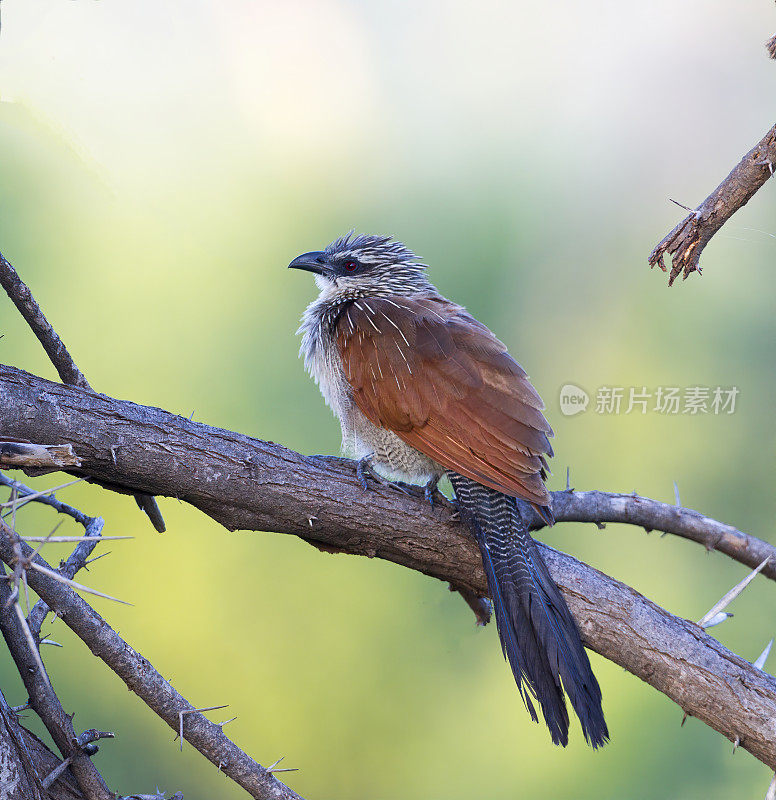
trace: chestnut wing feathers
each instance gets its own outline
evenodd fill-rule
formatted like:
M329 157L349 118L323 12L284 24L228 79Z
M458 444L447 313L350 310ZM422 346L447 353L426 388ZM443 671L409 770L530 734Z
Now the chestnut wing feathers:
M403 441L450 469L484 485L544 507L550 500L543 482L547 465L544 457L553 455L548 438L553 432L541 412L544 405L521 368L498 339L464 309L440 297L413 299L398 297L356 299L338 319L336 338L344 369L356 405L373 424L394 431Z

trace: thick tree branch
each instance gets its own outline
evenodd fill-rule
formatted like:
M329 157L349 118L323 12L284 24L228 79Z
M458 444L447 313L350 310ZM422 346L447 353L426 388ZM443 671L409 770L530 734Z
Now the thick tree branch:
M666 267L664 257L667 253L672 260L668 286L673 285L677 276L683 272L684 280L694 271L701 273L699 262L702 251L714 235L735 212L744 206L773 174L776 167L776 124L741 160L738 164L707 199L680 222L653 250L648 259L649 267L659 266L665 273Z
M77 367L64 343L48 321L29 289L9 262L0 252L0 284L40 342L63 383L91 390L90 386L84 375ZM144 511L157 531L164 532L165 528L164 521L154 497L141 493L136 493L135 499L140 509Z
M158 495L174 496L194 505L230 529L266 530L294 534L321 548L387 559L433 576L477 596L484 596L486 587L477 546L452 517L451 505L440 502L433 510L424 502L388 489L363 492L350 462L344 459L302 456L277 445L201 424L168 413L45 381L13 368L0 366L0 435L72 443L86 474ZM776 766L776 744L771 721L776 715L776 680L724 648L694 623L674 617L629 588L566 555L542 547L551 572L563 592L589 646L657 688L685 709L772 767ZM674 533L719 549L743 563L752 564L773 553L771 545L690 511L633 496L590 492L555 492L552 499L558 520L620 521ZM773 579L773 564L765 567Z

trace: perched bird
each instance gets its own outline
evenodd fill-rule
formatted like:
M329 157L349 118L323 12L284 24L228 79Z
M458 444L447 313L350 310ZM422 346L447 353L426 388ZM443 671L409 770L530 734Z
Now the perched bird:
M594 748L603 745L609 736L603 714L601 693L575 623L530 534L515 498L529 502L549 525L554 522L545 481L552 431L541 412L544 406L520 365L510 357L505 346L464 308L442 297L426 276L426 268L409 248L388 236L357 235L350 233L320 250L295 257L288 267L313 272L321 294L303 314L301 356L341 425L344 447L358 458L358 474L366 489L368 476L381 480L380 474L401 481L424 484L429 500L444 473L450 478L461 515L479 543L503 649L530 715L538 721L531 698L537 699L554 743L567 745L569 721L563 688L579 718L585 738Z

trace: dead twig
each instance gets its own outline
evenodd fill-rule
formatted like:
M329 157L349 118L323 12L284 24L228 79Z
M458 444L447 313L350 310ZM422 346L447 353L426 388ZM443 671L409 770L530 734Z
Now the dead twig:
M714 235L734 213L744 206L773 174L776 163L776 124L741 160L738 164L706 200L682 220L652 251L648 260L650 267L658 266L665 272L667 268L663 257L668 254L672 259L669 281L670 287L681 273L684 280L693 272L701 273L699 262L702 251Z
M57 470L81 465L80 459L76 456L71 445L40 445L27 443L0 441L0 468L14 468L52 470Z

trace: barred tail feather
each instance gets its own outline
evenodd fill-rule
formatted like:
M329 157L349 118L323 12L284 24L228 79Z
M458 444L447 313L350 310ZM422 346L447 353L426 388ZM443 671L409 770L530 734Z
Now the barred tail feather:
M604 745L610 736L603 716L601 692L581 641L577 627L522 518L514 498L451 472L450 476L463 518L477 539L482 555L503 651L510 664L522 697L534 721L539 721L531 699L538 702L554 743L565 746L568 741L569 718L564 697L564 689L580 721L586 741L595 748Z

